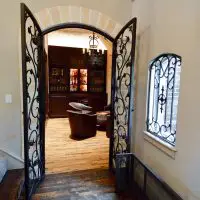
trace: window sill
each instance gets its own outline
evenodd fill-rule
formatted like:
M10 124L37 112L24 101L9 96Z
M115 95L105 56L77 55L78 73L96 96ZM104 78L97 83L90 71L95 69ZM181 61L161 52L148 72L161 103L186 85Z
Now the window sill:
M163 141L150 133L146 131L144 131L144 138L145 140L153 145L158 149L164 153L168 156L174 159L175 159L175 155L177 151L174 146L171 145L166 142Z

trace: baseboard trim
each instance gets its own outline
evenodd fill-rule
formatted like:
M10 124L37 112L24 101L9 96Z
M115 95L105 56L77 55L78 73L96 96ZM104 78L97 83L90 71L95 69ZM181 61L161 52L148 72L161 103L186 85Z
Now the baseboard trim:
M18 161L22 163L24 163L24 160L18 156L17 156L12 153L2 149L0 149L0 153L1 152L7 155L8 156L9 156Z

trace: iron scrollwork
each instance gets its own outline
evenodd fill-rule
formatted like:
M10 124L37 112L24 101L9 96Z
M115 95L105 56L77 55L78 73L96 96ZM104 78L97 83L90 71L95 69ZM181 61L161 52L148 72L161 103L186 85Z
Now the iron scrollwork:
M179 90L180 71L181 63L181 57L177 55L173 54L162 54L153 60L150 65L149 70L149 84L148 97L147 122L146 120L147 127L147 131L172 145L175 145L176 137L176 120L178 100Z
M40 95L40 90L42 86L41 81L41 62L42 44L41 31L30 12L27 7L23 7L24 17L24 30L22 30L22 36L24 40L23 49L22 53L24 58L23 69L23 84L24 92L23 96L24 106L24 126L25 148L25 155L26 169L28 172L28 176L27 173L25 179L27 187L25 191L29 194L26 194L28 199L30 199L32 194L35 190L42 179L42 175L44 171L43 159L42 147L44 144L42 140L41 133L41 124L42 116L41 112Z
M116 41L115 46L115 57L116 61L115 65L114 84L113 91L114 89L114 99L113 104L114 110L114 128L113 133L114 131L113 140L113 160L115 165L116 154L120 154L127 153L130 151L129 148L129 128L130 108L132 99L131 92L133 92L132 73L133 73L134 49L135 41L134 34L136 30L135 23L131 23L122 31Z

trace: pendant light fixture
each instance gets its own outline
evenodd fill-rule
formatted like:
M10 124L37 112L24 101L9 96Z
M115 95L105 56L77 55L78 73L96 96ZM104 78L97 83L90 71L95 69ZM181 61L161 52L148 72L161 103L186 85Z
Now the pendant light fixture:
M92 35L89 36L89 48L83 48L83 54L89 53L87 54L91 55L93 54L95 50L100 54L104 54L104 49L99 49L99 38L95 33L94 31L92 34Z

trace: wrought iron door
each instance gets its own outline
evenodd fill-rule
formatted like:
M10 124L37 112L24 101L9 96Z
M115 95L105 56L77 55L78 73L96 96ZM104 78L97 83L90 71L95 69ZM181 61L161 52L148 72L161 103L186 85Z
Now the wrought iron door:
M25 4L21 4L21 32L22 54L22 65L23 87L23 107L24 129L24 144L25 166L25 191L26 199L31 199L32 194L33 194L44 177L45 171L44 139L45 119L45 68L43 65L43 39L42 32L37 22L31 12L26 6Z
M116 154L130 153L130 140L131 122L133 107L134 101L133 103L134 75L134 57L135 53L136 33L136 18L134 18L125 25L119 33L115 39L113 43L113 56L112 79L112 123L113 130L110 142L110 157L109 164L111 169L115 168L116 160Z

